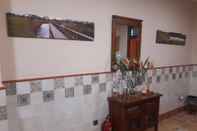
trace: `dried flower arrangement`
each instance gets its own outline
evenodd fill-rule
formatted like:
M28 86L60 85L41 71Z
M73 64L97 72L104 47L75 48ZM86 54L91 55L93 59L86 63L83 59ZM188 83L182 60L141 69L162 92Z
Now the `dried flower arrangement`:
M123 58L119 55L117 55L116 58L116 64L114 65L114 69L121 74L121 78L118 80L119 82L114 83L116 84L121 82L120 81L125 81L126 83L126 90L127 94L134 94L134 89L137 85L142 84L145 80L146 75L148 70L154 68L152 61L151 63L148 56L144 62L140 62L134 59L130 60L127 58ZM117 85L115 87L117 88ZM118 88L122 88L120 87L118 87ZM118 85L121 86L123 85Z

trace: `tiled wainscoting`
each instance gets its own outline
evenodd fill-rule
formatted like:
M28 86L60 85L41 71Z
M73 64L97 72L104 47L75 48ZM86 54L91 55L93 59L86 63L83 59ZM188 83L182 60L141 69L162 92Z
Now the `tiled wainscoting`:
M6 95L6 91L4 90L0 90L0 131L7 131L8 129L8 120L7 116L8 112L7 114L7 108Z
M104 74L89 75L51 79L32 81L12 83L6 83L7 89L6 91L0 91L0 130L5 131L7 130L12 131L80 131L100 131L100 126L108 112L108 108L107 97L111 95L111 90L113 81L113 74L109 73ZM167 67L158 69L150 70L148 74L148 81L151 85L151 89L162 94L161 103L161 113L169 111L183 105L183 102L179 101L180 96L184 96L188 95L191 77L193 79L197 79L197 66L178 66L174 67ZM98 119L98 125L93 126L93 121Z

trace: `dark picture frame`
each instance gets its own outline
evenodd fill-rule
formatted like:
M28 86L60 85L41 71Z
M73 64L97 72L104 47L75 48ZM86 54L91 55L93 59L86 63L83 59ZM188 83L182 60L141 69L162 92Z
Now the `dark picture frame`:
M166 32L159 30L157 30L156 43L159 44L175 45L184 46L186 43L186 35L182 34L182 33Z

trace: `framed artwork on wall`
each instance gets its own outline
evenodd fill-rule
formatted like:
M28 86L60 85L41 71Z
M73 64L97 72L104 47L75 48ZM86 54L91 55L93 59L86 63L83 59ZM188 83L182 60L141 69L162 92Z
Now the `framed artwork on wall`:
M7 22L8 36L11 37L17 37L34 38L53 39L71 40L90 41L94 41L94 23L92 22L86 22L76 21L65 19L50 19L50 18L45 16L45 17L30 14L26 15L21 15L13 13L8 13L6 14L7 18Z
M156 43L159 44L175 45L177 45L184 46L186 43L186 35L179 33L170 32L166 32L159 30L157 30Z

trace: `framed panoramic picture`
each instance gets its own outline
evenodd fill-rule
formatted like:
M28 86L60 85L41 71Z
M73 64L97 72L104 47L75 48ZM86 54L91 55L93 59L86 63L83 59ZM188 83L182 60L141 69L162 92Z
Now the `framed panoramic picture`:
M90 41L94 41L94 23L92 22L86 22L76 21L65 19L50 19L49 17L45 17L34 15L29 14L27 15L22 15L11 13L7 13L7 20L8 36L11 37L17 37L34 38L53 39L71 40Z
M186 35L180 33L168 32L160 31L162 30L157 30L156 42L157 44L161 44L176 45L185 45L186 43Z

